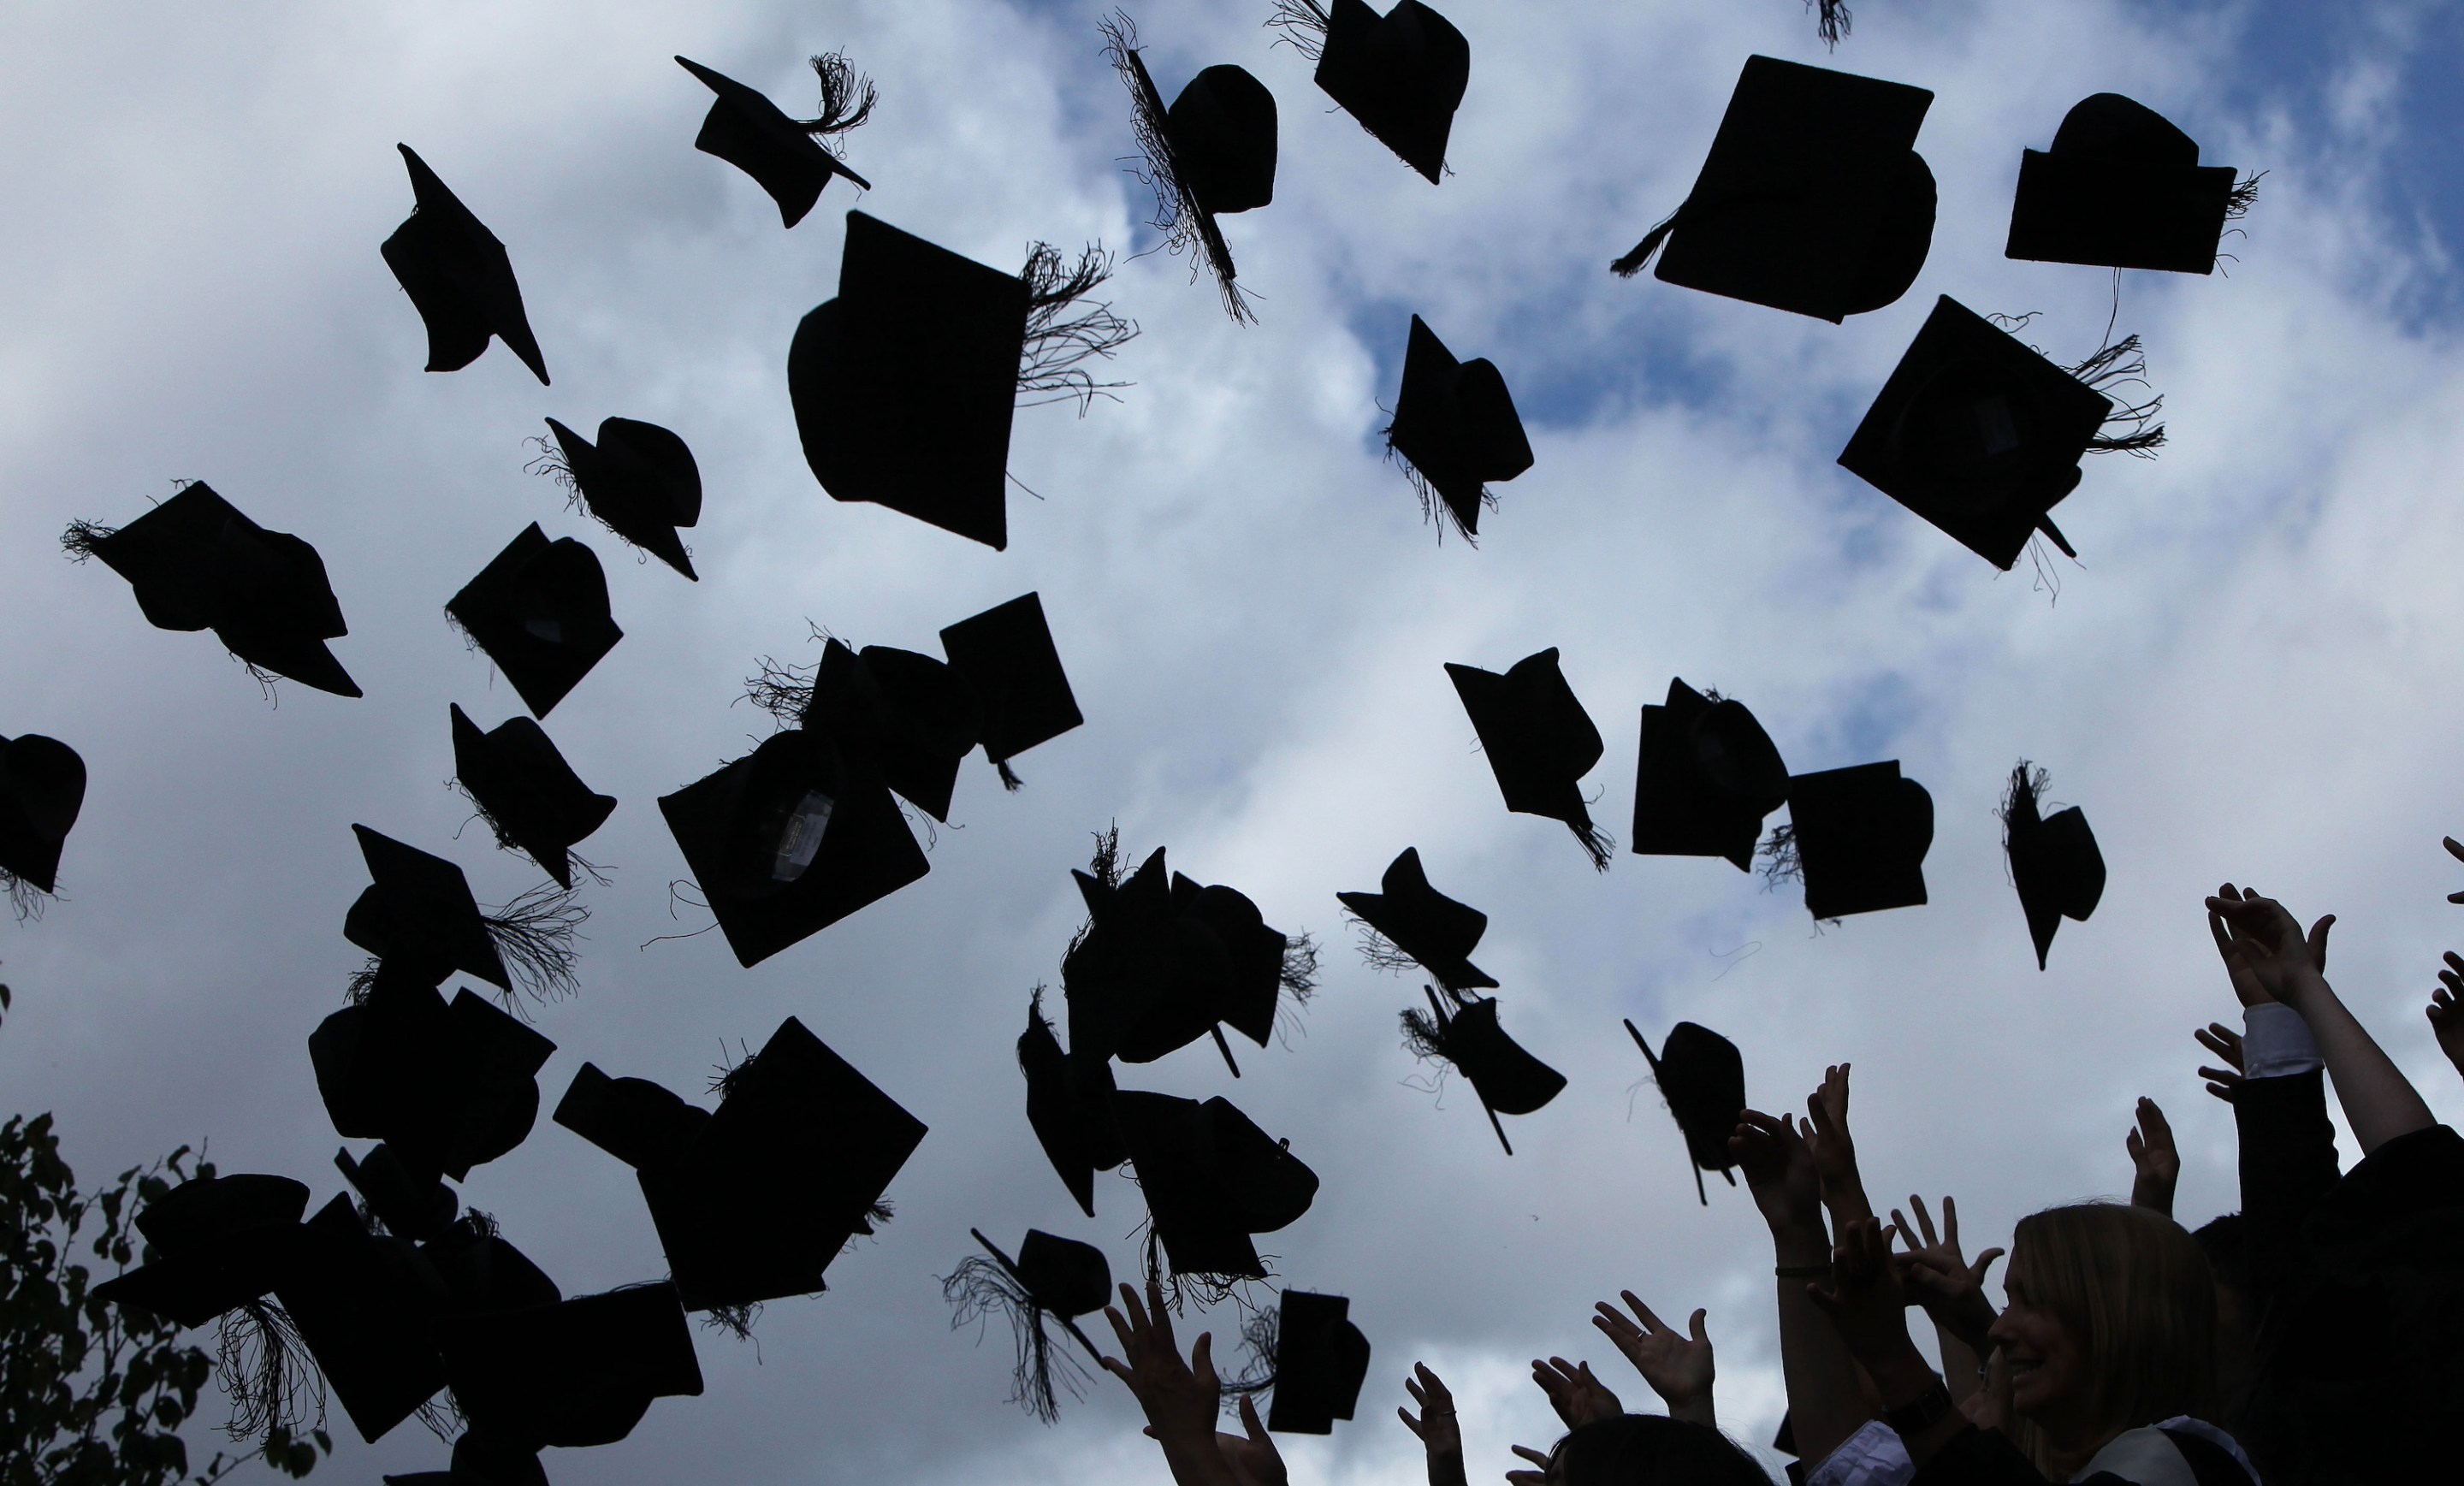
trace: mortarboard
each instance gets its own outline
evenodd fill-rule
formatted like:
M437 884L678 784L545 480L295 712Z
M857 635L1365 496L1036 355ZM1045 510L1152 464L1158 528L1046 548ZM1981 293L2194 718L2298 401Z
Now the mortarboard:
M940 640L947 662L969 681L978 701L982 747L1008 788L1017 789L1020 781L1007 766L1010 759L1084 723L1036 592L1031 592L941 629Z
M504 246L407 144L399 144L416 195L413 211L382 245L382 255L423 319L429 337L429 372L451 372L468 365L484 352L491 336L500 339L545 385L549 382L543 358L526 317L517 282Z
M261 528L200 480L123 528L109 529L82 521L72 523L61 540L75 561L93 556L128 580L149 623L177 632L210 628L231 652L250 667L347 698L363 694L323 643L348 633L320 557L313 546L296 535Z
M1445 667L1474 726L1509 811L1559 819L1573 831L1598 869L1606 871L1614 842L1593 825L1580 787L1581 778L1599 759L1605 748L1599 733L1560 672L1558 650L1553 646L1516 663L1503 675L1450 662Z
M2005 846L2013 882L2021 903L2041 972L2061 918L2084 922L2097 907L2105 884L2106 868L2095 837L2080 808L2073 805L2048 816L2040 815L2040 798L2048 776L2023 760L2014 768L2000 812L2005 827Z
M55 892L56 873L65 840L80 813L86 786L86 771L80 756L66 744L43 735L29 733L11 739L0 735L0 884L14 896L19 886L45 894Z
M1282 1229L1307 1212L1320 1184L1316 1174L1222 1097L1203 1102L1141 1091L1122 1091L1116 1096L1121 1127L1152 1221L1152 1240L1160 1244L1173 1276L1196 1275L1222 1280L1267 1278L1251 1236Z
M335 1164L365 1207L387 1232L422 1244L446 1233L454 1222L459 1199L435 1169L405 1162L389 1146L382 1142L356 1160L345 1147L337 1153Z
M1384 871L1379 893L1338 892L1338 901L1370 930L1383 938L1396 953L1422 967L1448 992L1497 987L1498 983L1467 959L1485 932L1487 915L1436 891L1429 884L1416 848L1405 848ZM1382 947L1373 944L1364 950L1373 964L1399 970Z
M1567 1079L1517 1044L1502 1028L1496 1000L1425 987L1430 1011L1410 1009L1401 1014L1406 1047L1419 1057L1450 1062L1471 1082L1507 1155L1513 1154L1498 1115L1526 1115L1545 1106L1564 1088Z
M2201 166L2198 143L2152 109L2118 94L2099 93L2072 107L2056 134L2050 151L2024 150L2006 250L2008 258L2199 273L2212 273L2226 222L2247 210L2250 186L2237 190L2233 166Z
M225 1312L257 1299L274 1287L287 1261L310 1196L305 1185L281 1176L239 1173L227 1176L199 1176L174 1187L137 1213L134 1220L150 1252L146 1262L95 1287L94 1299L142 1308L186 1327L201 1325Z
M1274 1351L1273 1392L1266 1428L1277 1432L1330 1433L1333 1420L1351 1420L1370 1364L1371 1347L1364 1334L1348 1319L1349 1298L1286 1289L1281 1293Z
M701 478L693 456L682 438L660 425L612 416L601 422L595 445L553 418L545 420L557 443L561 471L569 477L575 494L593 515L620 537L664 561L690 579L698 580L677 531L696 525L702 505Z
M612 620L606 580L597 557L583 543L570 537L550 541L535 522L522 532L446 605L449 618L503 671L533 714L542 719L624 636Z
M275 1292L330 1387L364 1440L374 1443L447 1385L446 1370L429 1333L446 1297L442 1280L408 1240L370 1233L345 1195L338 1195L304 1224Z
M1026 1111L1030 1126L1055 1170L1088 1217L1094 1216L1093 1178L1096 1171L1112 1169L1125 1158L1127 1149L1114 1106L1115 1086L1109 1058L1092 1053L1081 1058L1064 1050L1042 1008L1042 987L1031 997L1028 1026L1017 1041L1017 1057L1027 1086Z
M588 1447L614 1443L627 1436L658 1396L698 1396L704 1388L688 1323L674 1285L660 1281L515 1310L448 1317L438 1324L438 1344L455 1399L473 1432L515 1448Z
M1424 518L1432 515L1428 495L1432 491L1466 538L1476 536L1481 508L1495 505L1485 482L1511 480L1533 466L1533 454L1503 377L1487 359L1459 362L1418 315L1413 317L1400 390L1388 438L1390 449L1406 461L1422 490Z
M572 846L595 832L616 807L616 798L592 792L575 773L538 723L521 715L484 732L455 705L450 707L456 776L504 848L525 852L564 887L572 887Z
M1238 323L1256 318L1237 286L1235 264L1214 218L1267 206L1272 202L1278 145L1277 109L1271 93L1257 78L1237 65L1220 64L1199 71L1167 108L1141 57L1135 27L1118 11L1101 23L1108 55L1132 95L1133 135L1143 156L1141 178L1153 186L1158 202L1155 224L1175 252L1195 247L1217 282L1227 311Z
M953 1329L1000 1310L1009 1319L1016 1344L1012 1400L1047 1424L1058 1418L1051 1384L1051 1341L1044 1323L1048 1316L1094 1361L1100 1364L1101 1354L1075 1320L1104 1307L1111 1300L1111 1270L1103 1252L1093 1245L1029 1229L1014 1260L977 1229L969 1232L987 1256L966 1256L942 1282L944 1298L954 1307ZM1065 1377L1084 1375L1084 1367L1073 1367Z
M885 646L866 646L860 654L833 638L826 644L801 723L807 732L828 735L844 754L862 754L881 775L887 786L938 821L946 822L960 762L978 742L981 727L974 689L964 674L937 658Z
M1897 759L1792 776L1789 798L1791 815L1789 846L1804 885L1807 909L1817 921L1926 903L1922 867L1933 836L1933 806L1929 794L1916 780L1902 778Z
M852 209L847 216L838 295L803 317L787 357L789 391L807 463L823 488L837 501L871 501L1001 550L1006 545L1005 492L1007 453L1027 328L1029 291L1023 278L968 259Z
M442 1173L463 1181L471 1168L500 1157L521 1144L535 1122L539 1098L535 1077L556 1047L549 1039L465 988L450 1003L431 986L389 971L381 971L360 1003L327 1016L308 1040L319 1090L337 1132L348 1138L381 1140L406 1170L424 1182Z
M1935 219L1936 192L1932 174L1913 145L1933 95L1924 89L1758 55L1748 59L1696 183L1684 203L1613 268L1630 276L1664 243L1655 273L1663 281L1832 321L1888 306L1905 293L1925 261Z
M843 133L864 123L875 100L869 81L852 78L844 57L836 55L811 58L823 90L823 115L810 120L793 120L759 91L678 55L674 60L716 94L694 142L696 148L738 167L755 180L779 205L784 228L792 228L807 214L833 175L845 176L861 189L870 186L820 142L819 135Z
M1730 1040L1698 1024L1683 1020L1674 1027L1658 1056L1629 1018L1623 1024L1641 1052L1686 1143L1701 1202L1708 1206L1701 1173L1705 1170L1720 1170L1734 1187L1733 1161L1728 1152L1728 1142L1747 1104L1741 1054Z
M1672 677L1665 705L1642 707L1632 849L1636 854L1724 857L1742 870L1750 870L1765 817L1787 800L1789 776L1778 751L1749 709L1735 700L1708 697Z
M1266 24L1284 29L1287 40L1317 61L1314 79L1321 89L1368 131L1434 185L1441 180L1451 123L1467 87L1470 53L1463 35L1439 12L1417 0L1398 0L1383 17L1361 0L1278 0L1276 16Z
M2079 459L2100 440L2100 429L2116 409L2105 396L1948 296L1942 296L1837 460L1839 464L2007 571L2038 529L2070 550L2047 514L2080 482Z
M574 991L572 931L587 912L571 906L569 894L534 888L494 912L481 912L459 865L358 824L353 826L372 881L345 914L344 937L397 972L433 987L458 970L511 993L517 973L526 991L542 998Z
M382 1478L385 1486L549 1486L537 1452L495 1441L480 1432L467 1430L453 1444L449 1471L385 1475Z
M446 1298L440 1312L446 1315L484 1314L553 1304L563 1298L555 1281L499 1234L493 1219L474 1212L447 1225L440 1233L421 1243L421 1252L442 1281Z

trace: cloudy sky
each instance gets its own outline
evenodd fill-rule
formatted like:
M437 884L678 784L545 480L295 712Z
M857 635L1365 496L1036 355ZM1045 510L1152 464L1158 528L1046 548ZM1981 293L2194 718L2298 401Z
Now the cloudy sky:
M817 1032L933 1128L892 1190L896 1220L838 1262L827 1296L771 1306L753 1344L704 1335L705 1397L657 1404L628 1442L550 1456L558 1481L1154 1480L1133 1404L1109 1380L1048 1431L1005 1404L1007 1343L952 1334L935 1281L974 1226L1012 1240L1029 1225L1102 1243L1126 1271L1133 1190L1107 1176L1083 1219L1032 1144L1010 1055L1080 913L1067 870L1114 822L1329 945L1329 973L1288 1047L1248 1051L1236 1087L1202 1043L1124 1081L1191 1095L1227 1092L1325 1179L1315 1210L1265 1244L1291 1283L1350 1295L1376 1350L1359 1418L1328 1439L1286 1439L1296 1480L1416 1480L1416 1442L1391 1417L1414 1359L1458 1386L1478 1478L1554 1427L1523 1365L1548 1352L1593 1357L1634 1407L1657 1405L1585 1323L1589 1302L1631 1286L1666 1313L1710 1308L1724 1424L1761 1441L1782 1410L1761 1226L1743 1191L1714 1183L1707 1210L1619 1020L1698 1019L1741 1046L1765 1108L1800 1104L1825 1063L1857 1064L1856 1125L1874 1191L1956 1192L1974 1246L2036 1206L2126 1190L2133 1099L2174 1115L2187 1164L2181 1213L2237 1207L2228 1112L2198 1090L2190 1029L2231 1010L2197 899L2241 881L2339 915L2335 977L2438 1108L2464 1111L2420 1016L2440 950L2464 625L2448 583L2464 538L2453 12L2432 5L1869 0L1835 59L1795 0L1446 4L1474 51L1452 175L1431 187L1326 103L1267 6L1157 0L1135 12L1166 91L1229 60L1283 106L1272 208L1225 221L1262 322L1229 324L1183 259L1125 262L1114 306L1144 327L1118 371L1135 382L1082 419L1066 405L1024 412L1012 449L1011 547L999 554L895 514L827 499L801 459L781 372L797 319L834 292L844 183L795 231L749 180L690 145L710 97L670 55L682 52L802 108L804 56L843 47L880 83L882 104L849 147L868 211L976 258L1011 266L1029 243L1153 247L1118 82L1083 0L11 7L0 14L0 729L70 742L92 772L62 895L37 924L0 926L16 1009L0 1034L0 1104L57 1111L73 1163L89 1177L204 1143L224 1169L284 1171L323 1196L337 1142L316 1096L304 1042L360 957L339 930L363 882L354 820L451 856L501 902L538 877L485 845L450 775L448 703L489 726L520 710L440 608L531 521L590 541L628 637L549 719L580 772L624 802L586 849L615 879L591 892L579 997L538 1010L551 1103L583 1060L688 1091L787 1014ZM2211 161L2269 173L2228 275L2128 274L2118 327L2144 337L2173 443L2155 460L2098 459L2061 511L2082 560L2003 576L1832 463L1930 305L2039 313L2029 338L2069 361L2096 349L2113 307L2104 271L2007 262L2000 253L2018 157L2082 96L2115 90L2164 112ZM807 622L856 641L929 649L939 626L1031 589L1042 593L1089 725L1022 758L1016 796L979 759L922 882L749 972L668 885L686 872L653 800L746 749L767 719L733 702L755 658L816 655ZM1586 786L1626 835L1638 710L1673 674L1748 700L1798 772L1893 757L1933 792L1930 905L1816 930L1793 894L1714 862L1623 857L1595 876L1558 825L1507 815L1441 666L1498 667L1550 645L1611 743ZM1899 303L1836 326L1674 288L1604 266L1684 197L1745 57L1835 63L1935 90L1921 143L1942 190L1933 252ZM275 706L206 637L146 626L124 583L60 558L72 518L121 522L203 477L263 524L319 547L353 630L336 652L369 693L350 702L286 684ZM1394 1015L1418 988L1356 963L1334 899L1416 844L1442 889L1485 909L1505 1020L1572 1080L1498 1149L1475 1102L1419 1086ZM1537 465L1502 489L1479 549L1439 542L1375 437L1411 314L1513 386ZM407 142L508 244L556 383L544 389L500 346L458 374L421 371L424 335L376 246L411 201L394 144ZM542 417L669 425L691 441L706 481L702 582L647 564L522 470ZM570 1294L664 1270L630 1172L546 1121L465 1188ZM1996 799L2014 759L2086 808L2112 871L2103 906L2039 973L1999 849ZM417 1424L318 1474L442 1467Z

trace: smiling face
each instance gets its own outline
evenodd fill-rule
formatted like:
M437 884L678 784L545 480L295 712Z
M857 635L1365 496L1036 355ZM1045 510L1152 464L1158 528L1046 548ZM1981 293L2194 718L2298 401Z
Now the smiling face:
M2012 1406L2015 1412L2057 1432L2064 1417L2085 1403L2087 1361L2084 1344L2054 1311L2033 1302L2024 1282L2015 1275L2005 1284L2009 1303L1988 1335L2003 1351L2012 1368Z

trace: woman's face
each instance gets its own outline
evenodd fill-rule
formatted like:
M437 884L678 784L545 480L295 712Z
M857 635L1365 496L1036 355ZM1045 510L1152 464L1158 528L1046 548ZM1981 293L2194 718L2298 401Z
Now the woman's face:
M2012 1373L2012 1407L2016 1413L2050 1425L2065 1407L2084 1398L2086 1358L2081 1341L2052 1312L2031 1303L2024 1283L2014 1276L2006 1282L2007 1307L1989 1331L1989 1338L2002 1349Z

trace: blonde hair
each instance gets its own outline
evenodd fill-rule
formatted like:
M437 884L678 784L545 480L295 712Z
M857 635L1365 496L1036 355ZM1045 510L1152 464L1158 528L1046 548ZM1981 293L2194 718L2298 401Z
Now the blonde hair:
M2214 1283L2205 1255L2191 1235L2171 1219L2149 1210L2110 1203L2086 1203L2047 1209L2021 1220L2014 1233L2008 1282L2024 1294L2028 1305L2053 1314L2079 1344L2085 1361L2083 1408L2089 1454L2121 1432L2180 1415L2210 1417L2216 1404ZM2040 1429L2022 1433L2038 1468L2065 1476L2085 1460L2057 1459Z

